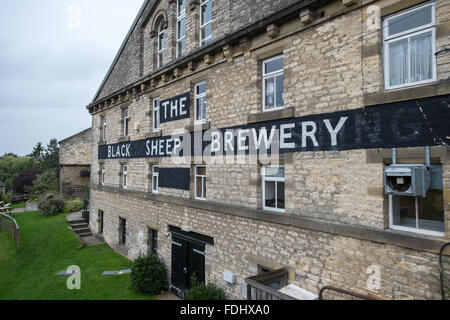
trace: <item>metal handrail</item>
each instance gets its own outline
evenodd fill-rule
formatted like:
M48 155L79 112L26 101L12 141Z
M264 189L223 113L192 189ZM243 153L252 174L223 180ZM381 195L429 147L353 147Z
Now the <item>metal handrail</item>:
M323 294L325 290L328 290L337 292L352 296L360 299L369 300L378 300L368 295L365 295L354 292L339 288L331 286L325 286L320 289L319 294L318 300L323 300Z

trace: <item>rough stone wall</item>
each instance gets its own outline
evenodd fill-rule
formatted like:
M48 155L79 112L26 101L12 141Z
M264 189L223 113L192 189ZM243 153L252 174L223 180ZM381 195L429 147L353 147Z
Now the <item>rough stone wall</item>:
M91 134L92 130L90 128L64 140L60 141L60 165L90 165L91 161L91 141L92 137Z
M206 246L205 260L207 281L214 281L226 290L229 298L241 299L240 283L247 277L257 274L258 270L257 261L266 261L267 265L280 264L293 270L293 278L291 282L316 294L323 285L332 285L360 292L368 292L367 282L369 275L366 270L372 266L380 267L381 289L371 292L388 298L399 299L440 299L440 293L438 277L438 256L432 253L420 252L395 246L302 229L272 224L159 202L152 202L136 198L96 190L91 192L91 229L97 230L97 210L104 210L105 240L114 248L124 253L131 258L135 257L141 252L147 252L147 227L158 229L158 253L170 271L171 263L171 241L168 225L191 225L194 231L214 237L214 246ZM119 217L127 219L127 243L125 247L118 245L119 237ZM236 285L228 285L222 280L225 269L236 273L237 281ZM138 236L141 232L144 236L144 241L139 243Z
M112 93L135 81L141 76L155 69L154 51L156 46L156 39L150 37L154 14L162 10L167 13L168 25L166 32L167 40L166 63L175 59L176 15L176 1L171 4L167 1L150 1L147 6L136 27L133 31L124 49L98 96L97 100L107 96ZM247 25L255 22L299 1L295 0L284 1L280 0L235 1L225 0L213 0L213 41L242 28ZM187 38L187 54L199 48L200 37L199 33L200 5L196 5L192 11L189 5L191 1L187 1L187 18L186 22ZM156 7L151 10L154 2L157 2Z
M65 184L71 184L69 185L74 186L89 185L90 179L89 177L81 177L80 173L81 171L90 170L90 166L62 166L60 172L60 180L63 186Z

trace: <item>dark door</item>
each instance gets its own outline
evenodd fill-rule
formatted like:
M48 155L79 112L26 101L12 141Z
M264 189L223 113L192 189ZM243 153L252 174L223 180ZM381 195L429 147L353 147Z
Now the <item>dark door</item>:
M98 224L99 229L99 233L100 235L103 234L104 226L104 215L103 211L99 210L98 212L98 216L99 226Z
M172 234L172 255L171 278L173 292L183 298L185 290L191 288L191 277L194 275L198 282L205 282L205 255L204 257L205 246L200 244L195 243L176 236Z

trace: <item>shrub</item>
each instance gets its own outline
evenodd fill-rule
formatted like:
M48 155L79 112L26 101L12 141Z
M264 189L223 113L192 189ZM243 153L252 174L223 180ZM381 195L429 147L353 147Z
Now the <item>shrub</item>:
M65 202L64 211L66 213L68 213L80 211L83 209L83 201L82 201L78 199L78 200L67 201Z
M19 175L14 178L12 183L13 185L13 192L22 194L28 191L37 177L41 172L42 171L24 171L19 173Z
M166 290L168 287L167 273L166 269L164 265L160 260L157 255L152 254L147 256L139 255L139 257L133 261L132 267L131 280L133 288L138 291L144 293L155 295L160 294L162 290Z
M191 289L186 291L185 299L188 300L225 300L226 296L225 292L214 283L210 282L207 284L198 283L194 277L191 281L192 285Z
M63 199L58 196L52 194L48 194L43 197L43 200L39 203L38 207L41 213L41 215L46 216L52 216L63 212L64 211L65 203Z

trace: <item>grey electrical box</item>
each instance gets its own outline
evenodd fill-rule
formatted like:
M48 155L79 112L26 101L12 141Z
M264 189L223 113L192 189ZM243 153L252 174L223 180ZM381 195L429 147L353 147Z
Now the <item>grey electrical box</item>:
M387 195L406 196L416 197L420 196L425 197L427 192L430 188L431 182L431 175L425 164L397 164L384 167L384 174L385 192Z

